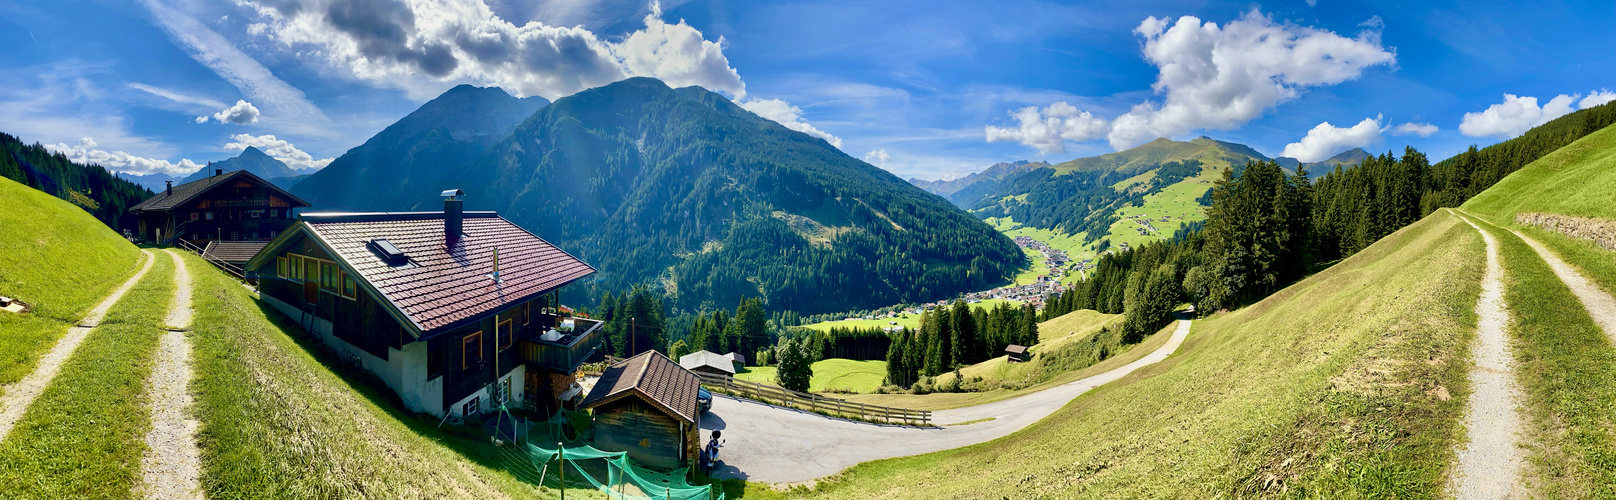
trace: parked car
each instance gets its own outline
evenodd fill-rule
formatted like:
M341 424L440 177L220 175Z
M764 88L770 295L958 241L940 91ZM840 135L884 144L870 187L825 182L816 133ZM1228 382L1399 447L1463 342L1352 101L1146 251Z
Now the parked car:
M712 406L713 400L712 394L706 388L698 388L698 395L697 395L699 411L703 413L710 411Z

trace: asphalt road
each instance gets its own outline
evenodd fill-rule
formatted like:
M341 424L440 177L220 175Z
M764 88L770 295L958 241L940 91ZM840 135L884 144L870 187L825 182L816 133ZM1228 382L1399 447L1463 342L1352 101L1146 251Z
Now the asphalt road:
M1190 321L1181 319L1169 340L1158 350L1124 367L1023 396L975 406L933 412L933 421L942 428L922 428L864 423L828 417L809 412L772 406L744 399L715 395L712 411L704 415L701 423L703 443L713 429L722 430L725 442L714 476L767 483L799 483L830 476L861 462L940 451L993 440L1012 433L1045 418L1088 390L1121 378L1138 369L1163 360L1176 351L1189 332ZM947 426L991 417L994 420L965 425Z

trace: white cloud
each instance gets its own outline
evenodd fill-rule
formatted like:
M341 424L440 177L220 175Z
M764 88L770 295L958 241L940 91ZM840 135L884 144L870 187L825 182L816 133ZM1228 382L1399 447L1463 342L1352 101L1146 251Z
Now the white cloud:
M1134 31L1145 39L1144 52L1146 60L1160 69L1153 90L1166 96L1163 103L1144 102L1113 121L1108 142L1119 151L1160 137L1180 135L1199 129L1233 129L1259 116L1268 109L1299 96L1305 88L1337 84L1359 77L1367 67L1395 64L1395 51L1382 46L1372 19L1356 38L1347 38L1330 31L1288 24L1279 24L1254 9L1241 18L1222 26L1187 15L1175 21L1148 17Z
M1591 92L1588 96L1583 98L1578 104L1579 109L1585 109L1598 106L1612 101L1616 101L1616 93L1606 89Z
M127 83L128 87L181 104L187 104L210 109L219 109L228 106L221 101L201 96L195 96L179 91L138 83Z
M1014 141L1037 148L1043 154L1065 153L1065 141L1084 142L1103 137L1111 128L1104 119L1096 117L1087 111L1081 111L1062 100L1044 108L1026 107L1010 113L1018 123L1017 127L999 127L988 125L985 129L987 142Z
M1523 97L1504 93L1504 102L1490 106L1482 112L1466 113L1459 127L1461 133L1470 137L1493 136L1505 138L1517 137L1531 129L1574 111L1573 103L1577 100L1578 95L1558 95L1539 108L1537 97ZM1600 102L1609 92L1596 92L1581 102L1591 104Z
M249 134L236 134L231 136L232 142L225 144L224 149L232 151L241 151L249 147L254 147L295 169L322 168L332 162L334 158L316 160L309 154L297 148L289 142L279 139L272 135L253 136Z
M183 159L177 164L164 160L141 157L122 151L110 151L98 149L99 144L92 137L84 137L75 145L60 143L45 145L46 148L62 154L72 161L82 164L97 164L114 171L144 174L159 172L182 177L203 167L188 159Z
M470 81L501 86L520 95L538 95L552 99L633 76L654 76L675 87L697 85L741 99L746 95L744 84L723 53L725 39L706 40L701 32L682 21L672 25L662 20L659 6L653 3L642 28L616 40L604 39L582 27L559 27L532 20L519 26L498 16L485 0L451 0L400 2L385 0L238 0L240 4L255 9L258 18L251 30L297 53L322 57L328 63L361 79L408 88L429 81Z
M1400 135L1417 135L1421 137L1428 137L1439 130L1437 126L1428 123L1418 122L1408 122L1397 126L1393 129L1393 133Z
M239 100L236 104L220 111L212 115L213 119L221 123L244 124L257 122L260 113L258 109L250 103L244 100ZM206 117L197 117L197 123L204 123Z
M891 155L884 149L879 149L868 152L864 157L865 161L875 165L884 167L888 163L891 161Z
M312 122L325 123L328 119L319 108L309 101L303 92L281 80L260 63L237 48L228 40L181 10L170 7L160 0L142 0L159 26L196 61L208 67L223 79L239 89L248 98L264 106L276 115L305 124ZM223 103L209 108L218 109L224 107Z
M823 139L839 149L842 144L842 139L819 129L801 119L802 110L781 99L754 99L738 102L743 108L762 117L775 121L790 129Z
M1378 117L1365 119L1354 126L1346 128L1336 127L1328 122L1324 122L1311 129L1301 141L1287 145L1281 154L1305 162L1315 162L1323 160L1352 147L1367 147L1382 140L1382 130Z
M209 119L209 117L205 115L195 117L194 121L198 124L202 124L206 123Z

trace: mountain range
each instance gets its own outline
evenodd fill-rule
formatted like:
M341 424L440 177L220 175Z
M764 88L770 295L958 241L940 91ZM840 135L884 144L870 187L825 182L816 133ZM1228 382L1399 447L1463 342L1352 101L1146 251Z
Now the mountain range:
M946 197L975 183L986 180L993 181L1000 180L1011 174L1031 169L1050 166L1047 162L1040 161L1034 162L1025 160L995 164L982 171L972 173L966 176L953 179L935 180L924 180L916 178L910 178L908 182L935 194Z
M546 106L540 101L518 100L499 90L457 86L294 186L293 192L314 201L370 210L437 209L442 189L465 189L467 209L493 210L587 261L601 271L581 288L588 298L642 284L659 285L677 310L729 308L745 297L763 297L773 309L810 313L872 308L898 303L936 300L1003 283L1027 264L1024 255L1009 239L973 216L881 169L850 156L825 142L751 113L718 94L696 87L673 89L655 79L633 78L568 96Z
M160 191L166 188L166 183L171 181L176 185L187 183L203 179L214 174L217 169L226 172L246 170L282 188L288 188L317 170L300 170L291 168L283 162L272 157L255 147L249 146L238 156L221 161L209 162L207 166L184 177L178 177L159 172L144 174L118 173L117 176L153 191Z

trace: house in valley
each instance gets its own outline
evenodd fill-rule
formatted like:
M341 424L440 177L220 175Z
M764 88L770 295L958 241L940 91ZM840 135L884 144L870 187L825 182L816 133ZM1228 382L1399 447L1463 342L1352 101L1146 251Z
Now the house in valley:
M372 213L306 213L247 262L245 273L258 279L261 301L282 312L381 379L395 391L408 409L438 416L475 414L497 408L500 401L523 402L547 414L562 405L562 396L580 393L573 378L577 368L601 346L601 322L562 314L557 290L594 273L596 269L492 212L465 212L458 190L447 191L444 212Z
M176 186L170 181L165 189L152 197L130 208L137 217L137 239L167 244L178 237L200 247L214 241L255 242L259 246L274 239L295 223L293 210L311 206L305 201L244 169L226 173L216 168L214 174L205 178Z
M679 362L680 366L695 373L700 373L725 378L732 378L736 372L734 359L727 355L722 355L704 350L703 350L681 356Z
M648 351L618 362L606 368L580 407L593 410L596 432L593 447L608 451L623 451L638 462L654 467L669 469L681 467L694 461L700 445L700 415L697 396L700 385L698 376L656 351Z

